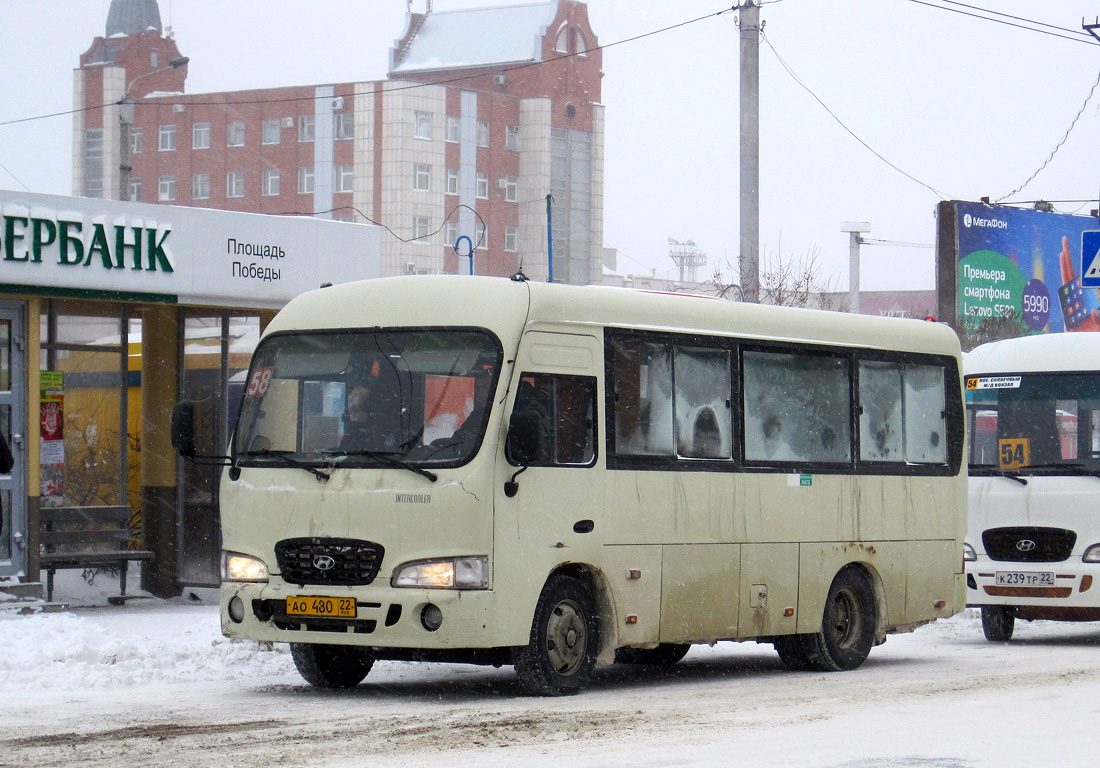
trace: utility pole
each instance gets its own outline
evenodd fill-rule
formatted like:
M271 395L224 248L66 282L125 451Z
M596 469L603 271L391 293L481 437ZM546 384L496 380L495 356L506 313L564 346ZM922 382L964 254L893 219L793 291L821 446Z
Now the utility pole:
M122 98L118 103L120 127L118 200L127 202L130 198L131 164L131 130L134 118L134 99L129 95L135 83L147 77L184 66L189 62L189 57L183 56L170 60L166 66L138 76L129 81Z
M861 235L871 230L868 222L843 222L840 231L849 233L850 237L849 297L849 303L848 312L859 315L860 309L860 246L864 241Z
M740 278L744 302L759 303L759 37L761 29L759 7L754 0L746 0L739 6L740 52Z

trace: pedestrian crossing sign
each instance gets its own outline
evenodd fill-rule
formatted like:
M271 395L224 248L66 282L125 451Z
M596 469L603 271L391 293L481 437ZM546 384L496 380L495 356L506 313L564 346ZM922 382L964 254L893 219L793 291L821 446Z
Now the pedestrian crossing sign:
M1083 287L1095 287L1100 288L1100 231L1083 231L1082 236L1081 263L1081 281Z

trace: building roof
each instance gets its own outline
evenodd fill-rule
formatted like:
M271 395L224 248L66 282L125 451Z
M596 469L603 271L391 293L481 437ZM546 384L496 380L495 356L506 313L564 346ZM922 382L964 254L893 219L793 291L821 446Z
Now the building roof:
M406 35L396 41L391 53L391 75L413 72L476 67L541 60L542 37L557 13L558 0L548 2L460 10L418 15L410 14ZM413 37L402 47L411 30Z
M107 17L105 37L111 37L118 34L128 35L141 33L152 26L158 34L162 34L162 25L157 0L112 0Z

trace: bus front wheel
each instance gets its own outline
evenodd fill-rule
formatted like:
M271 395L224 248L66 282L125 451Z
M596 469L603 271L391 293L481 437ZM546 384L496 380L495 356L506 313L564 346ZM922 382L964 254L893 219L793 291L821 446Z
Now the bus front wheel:
M1009 640L1013 635L1016 610L1014 606L998 605L996 606L982 606L981 613L983 632L987 640L997 642L1004 642Z
M865 573L857 567L847 567L839 572L832 583L826 600L821 632L786 636L775 638L775 646L785 664L793 670L840 671L856 669L865 661L874 643L877 623L877 609L873 589Z
M324 688L354 688L364 679L371 669L374 660L365 649L350 646L291 643L292 658L297 669L303 678L313 686Z
M587 588L579 580L557 573L549 579L543 589L536 606L528 645L515 650L514 665L521 686L529 693L547 696L576 694L588 683L595 665L598 646L598 628L595 603Z

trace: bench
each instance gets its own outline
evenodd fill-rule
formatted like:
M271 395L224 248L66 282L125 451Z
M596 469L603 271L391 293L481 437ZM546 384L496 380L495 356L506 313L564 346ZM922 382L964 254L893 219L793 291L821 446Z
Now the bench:
M127 543L132 537L128 524L132 513L130 506L72 506L67 507L42 507L39 513L41 529L40 540L42 551L39 561L41 568L47 571L47 601L52 601L55 570L62 569L116 567L120 570L120 598L108 598L114 604L125 601L128 562L152 559L154 555L151 551L127 549Z

